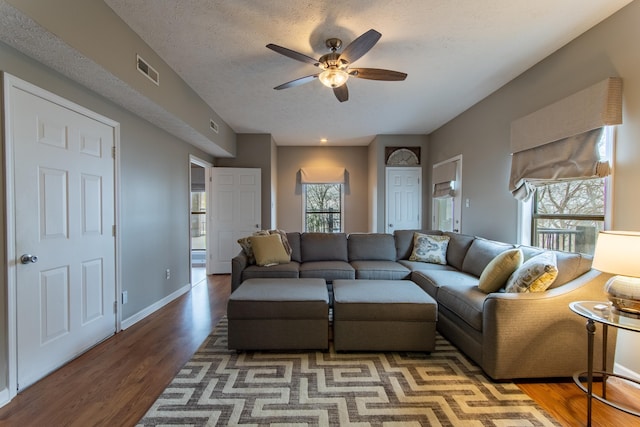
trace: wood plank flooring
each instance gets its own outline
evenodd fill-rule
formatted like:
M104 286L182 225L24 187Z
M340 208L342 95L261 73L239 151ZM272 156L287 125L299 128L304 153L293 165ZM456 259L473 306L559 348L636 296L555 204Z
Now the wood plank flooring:
M230 291L230 276L216 275L196 286L188 293L142 321L102 343L19 394L11 403L0 409L0 426L133 426L143 415L180 369L190 358L226 311L226 305ZM520 387L565 426L586 426L586 398L571 381L561 382L519 382ZM593 426L640 426L640 420L595 401ZM608 388L609 394L638 406L640 392L634 388L612 382Z

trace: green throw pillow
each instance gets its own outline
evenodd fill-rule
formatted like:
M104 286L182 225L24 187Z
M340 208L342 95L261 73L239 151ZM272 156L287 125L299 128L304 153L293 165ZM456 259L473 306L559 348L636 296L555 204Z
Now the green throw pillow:
M485 293L489 293L496 292L503 287L513 272L517 270L523 263L523 255L521 249L510 249L499 254L493 259L489 263L484 269L479 279L478 288Z
M413 261L417 261L445 265L447 264L446 255L450 237L445 235L428 235L415 232L414 235L414 244L412 253L408 260Z
M508 280L506 286L506 291L518 293L543 292L548 289L555 280L558 274L557 265L557 261L555 253L548 251L531 258L522 264L511 276Z

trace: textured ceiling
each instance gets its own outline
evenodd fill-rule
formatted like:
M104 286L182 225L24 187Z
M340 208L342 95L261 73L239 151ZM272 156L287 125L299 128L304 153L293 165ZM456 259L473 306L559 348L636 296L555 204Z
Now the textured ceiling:
M405 0L401 1L355 0L290 0L268 1L246 0L195 0L178 2L169 0L104 0L108 5L135 31L238 133L270 133L278 145L299 145L318 144L320 138L328 138L330 145L367 145L376 134L424 134L433 131L631 1L627 0L588 1L580 0L538 0L534 1L494 0ZM330 90L317 81L280 91L272 90L278 84L317 72L314 66L289 59L264 47L269 43L274 43L316 58L327 52L323 41L331 37L341 38L345 45L372 27L382 33L381 41L355 64L359 67L387 68L409 73L404 82L386 82L352 79L348 83L350 99L341 105Z

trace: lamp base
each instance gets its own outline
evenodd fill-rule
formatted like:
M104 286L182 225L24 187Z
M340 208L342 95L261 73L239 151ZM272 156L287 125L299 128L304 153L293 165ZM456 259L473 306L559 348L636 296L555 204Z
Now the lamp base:
M613 305L621 314L628 313L635 315L640 315L640 278L617 275L610 278L605 285L604 289Z

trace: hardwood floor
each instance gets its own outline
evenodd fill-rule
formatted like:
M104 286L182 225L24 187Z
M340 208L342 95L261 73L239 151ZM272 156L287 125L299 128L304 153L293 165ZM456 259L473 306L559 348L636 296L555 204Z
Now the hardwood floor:
M209 277L190 292L142 321L102 343L19 394L11 403L0 409L0 426L133 426L143 415L180 369L190 358L226 311L226 305L230 291L230 277L226 274ZM519 386L559 421L564 426L586 426L586 398L571 381L563 382L519 382ZM594 401L593 426L640 426L640 419L618 411ZM608 388L609 396L619 398L639 409L640 390L612 381Z

